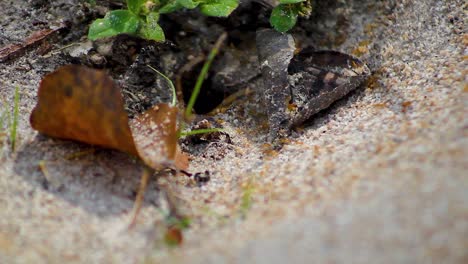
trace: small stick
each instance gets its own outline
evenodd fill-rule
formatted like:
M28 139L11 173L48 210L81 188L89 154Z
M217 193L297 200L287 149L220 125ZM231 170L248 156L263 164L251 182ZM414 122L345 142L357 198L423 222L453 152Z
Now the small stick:
M179 211L177 207L178 202L176 197L172 189L171 184L172 183L168 183L166 184L160 184L161 190L163 190L168 206L169 212L169 217L172 217L179 220L183 218Z
M64 22L55 29L46 29L37 31L33 33L21 43L17 44L11 44L0 48L0 62L3 62L13 58L21 56L25 53L27 49L37 46L50 37L56 33L66 28L67 26Z
M134 203L133 212L133 217L131 222L128 228L131 229L135 226L138 215L141 209L144 196L148 184L149 178L153 171L152 169L146 166L145 165L144 170L140 181L140 185L138 191L137 196Z
M87 155L92 154L96 152L96 150L95 148L92 148L82 151L75 152L64 157L64 159L68 160L72 160L75 159L80 158Z
M40 162L39 160L38 166L44 177L46 185L49 186L50 186L55 189L59 189L62 185L62 183L57 179L51 176L51 175L49 172L47 165L53 164L57 162L56 161L52 161L42 160Z
M243 97L249 96L249 95L253 94L253 90L248 87L248 88L243 89L236 92L230 95L223 100L220 105L219 104L218 106L206 115L210 116L213 116L220 113L225 113L234 102L238 101Z

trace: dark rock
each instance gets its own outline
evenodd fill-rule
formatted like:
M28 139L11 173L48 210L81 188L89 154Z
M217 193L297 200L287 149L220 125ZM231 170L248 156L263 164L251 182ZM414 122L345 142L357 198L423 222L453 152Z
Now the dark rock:
M291 96L288 79L288 67L290 62L294 55L295 45L293 37L288 34L283 34L271 29L264 29L257 31L256 39L259 61L264 82L263 92L263 96L267 109L270 129L269 136L269 140L273 141L279 136L286 136L290 127L290 117L287 112L288 103Z

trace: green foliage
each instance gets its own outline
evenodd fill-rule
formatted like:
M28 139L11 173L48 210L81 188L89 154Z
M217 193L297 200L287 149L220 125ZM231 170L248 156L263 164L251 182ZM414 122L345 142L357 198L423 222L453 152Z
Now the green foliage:
M223 17L229 16L229 14L237 8L238 4L238 0L207 0L206 3L200 6L200 11L204 14L208 16Z
M92 40L113 36L124 33L138 36L146 39L158 41L165 41L165 36L163 30L158 23L161 14L171 13L183 9L193 9L198 8L202 14L215 17L227 17L236 9L239 4L239 0L126 0L128 10L115 10L108 12L104 18L98 19L91 24L88 34L88 38ZM274 8L270 17L270 24L277 30L281 32L285 32L293 28L300 16L305 17L309 16L312 10L311 0L279 0L279 5Z
M199 7L201 12L207 16L226 17L238 6L239 0L127 0L127 10L115 10L108 12L104 18L98 19L91 24L88 34L89 39L94 40L101 38L113 36L124 33L139 36L143 38L158 41L164 41L165 37L163 29L158 24L160 15L177 11L184 8L189 9L193 9Z
M285 32L289 30L296 24L298 15L290 5L281 4L276 7L273 10L270 18L270 22L273 27L278 31L283 32Z
M123 33L134 34L138 30L139 24L139 18L133 13L128 10L115 10L106 14L106 16L102 19L98 19L94 21L89 30L89 38L93 40L98 38L102 38L112 36Z
M311 0L279 0L280 4L274 8L270 17L270 23L276 30L281 32L285 32L293 28L297 21L298 16L302 16L306 17L310 15L311 11L312 11Z

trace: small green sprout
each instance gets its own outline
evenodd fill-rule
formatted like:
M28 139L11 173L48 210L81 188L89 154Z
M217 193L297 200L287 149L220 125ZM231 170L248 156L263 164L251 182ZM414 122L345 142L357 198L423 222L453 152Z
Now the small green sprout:
M171 106L175 106L177 104L177 100L176 89L173 83L167 76L156 69L150 65L147 65L150 69L154 71L166 80L169 85L172 92L172 97Z
M221 132L224 130L217 128L212 128L208 129L199 129L195 130L183 131L179 130L178 132L178 136L179 138L193 135L205 134L217 132ZM147 65L150 69L154 71L167 81L169 85L172 92L172 100L171 104L172 106L176 106L177 102L176 90L173 83L167 76L156 69L150 65ZM201 89L201 84L198 84L194 90L194 91L198 89L197 95L198 94L200 89ZM209 65L208 68L203 76L205 76L209 68ZM193 91L191 99L193 96L194 92ZM192 115L191 111L190 113L190 117ZM202 75L201 73L200 76Z
M17 130L19 115L19 101L20 97L19 88L18 85L15 89L13 109L13 120L9 108L9 104L5 102L4 110L3 108L0 117L0 144L2 140L3 142L4 137L8 135L7 128L6 130L5 126L9 128L9 141L11 145L11 150L14 152L16 146Z
M218 128L211 128L207 129L200 129L185 131L179 131L178 134L179 138L181 137L185 137L195 135L206 134L218 132L222 132L225 130Z
M280 4L274 8L271 14L270 19L270 23L276 30L280 32L284 32L288 31L294 27L297 22L297 19L299 16L304 17L309 17L312 11L311 0L279 0Z
M91 25L88 34L88 38L92 40L114 36L120 34L129 34L138 36L146 39L158 41L165 41L165 36L163 30L158 23L161 14L167 14L182 9L194 9L198 7L203 14L208 16L223 17L227 17L231 12L237 8L240 0L127 0L127 9L115 10L108 12L104 18L95 20Z
M10 113L8 110L8 106L5 102L5 104L6 105L2 106L2 111L0 115L0 147L2 147L5 139L8 133L6 131L6 127L5 129L6 124L9 124L10 120ZM2 154L1 152L0 154Z
M17 128L18 124L19 106L19 88L17 85L15 89L14 102L13 122L10 129L10 139L12 151L14 151L16 146Z
M252 206L253 202L253 194L255 191L255 187L253 183L253 180L249 180L251 181L244 187L243 188L243 193L241 199L240 208L239 208L241 216L244 218L245 218L248 212Z

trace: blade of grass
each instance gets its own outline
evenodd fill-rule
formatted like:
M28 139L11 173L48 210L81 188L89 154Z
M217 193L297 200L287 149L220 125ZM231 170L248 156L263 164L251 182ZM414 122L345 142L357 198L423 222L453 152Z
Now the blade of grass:
M4 129L7 130L7 128L11 123L11 114L9 109L10 107L9 103L3 100L2 99L3 107L2 111L2 116L0 119L1 124L0 129Z
M4 128L5 122L4 124L7 114L8 110L3 109L3 105L0 113L0 146L1 150L0 153L0 157L2 156L4 148L3 150L2 146L3 147L4 140L7 135L7 134L5 131L5 126Z
M255 190L251 183L249 183L249 185L244 188L243 193L241 198L240 211L242 217L246 217L247 214L249 210L252 206L253 201L252 196Z
M201 89L203 83L214 59L218 53L220 48L220 47L227 37L227 33L223 33L217 40L209 54L198 77L190 98L185 111L185 119L189 121L193 113L193 108Z
M148 65L146 66L157 73L167 81L171 89L172 93L172 99L171 106L175 106L177 103L177 98L176 89L172 81L165 75L150 65Z
M2 114L0 118L0 147L2 147L5 140L8 136L8 128L11 122L11 114L9 108L9 104L3 100L2 101ZM1 148L0 157L3 156L4 150L6 149L2 148Z
M218 132L222 132L223 130L219 128L212 128L208 129L200 129L188 131L185 131L179 132L179 138L193 135L204 134Z
M176 90L177 96L179 103L184 101L182 83L182 78L184 74L185 73L190 71L198 64L204 61L205 60L205 56L203 55L199 55L192 59L180 68L176 76L175 81Z
M18 123L19 107L19 88L17 85L15 89L14 101L14 105L13 122L12 127L11 125L10 136L11 148L14 153L16 145L17 127Z
M7 116L7 110L3 109L2 108L2 112L0 114L0 130L1 132L4 128L5 123L4 123Z

